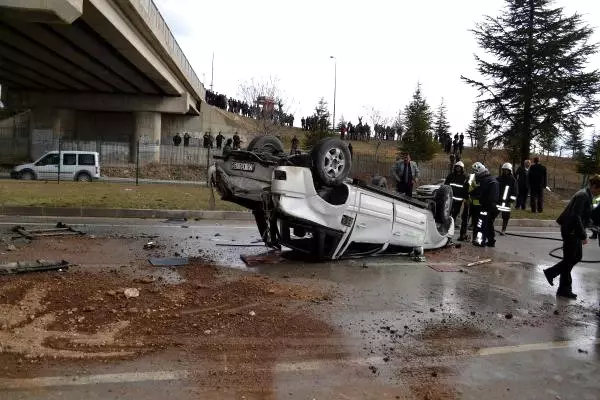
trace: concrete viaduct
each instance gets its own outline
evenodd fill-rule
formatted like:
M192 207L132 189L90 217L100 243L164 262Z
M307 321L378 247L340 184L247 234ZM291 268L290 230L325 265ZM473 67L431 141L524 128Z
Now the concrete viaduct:
M213 108L205 104L205 89L152 0L0 0L0 83L2 87L2 101L8 109L31 110L32 119L31 141L41 140L35 135L48 135L78 140L128 140L132 143L141 140L151 148L149 156L158 160L161 140L176 131L191 130L201 131L204 127L202 113Z

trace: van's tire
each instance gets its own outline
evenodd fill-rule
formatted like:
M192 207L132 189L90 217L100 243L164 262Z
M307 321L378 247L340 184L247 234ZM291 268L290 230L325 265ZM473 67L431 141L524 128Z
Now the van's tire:
M311 156L313 160L313 168L317 178L321 183L327 186L337 186L343 183L350 173L351 167L351 156L347 144L338 138L326 138L317 143L311 152Z
M448 231L450 227L452 220L451 214L452 210L453 202L452 188L448 185L440 185L440 187L436 192L434 197L434 201L436 205L435 210L435 217L434 215L435 222L439 224L438 230L440 234L445 235Z
M251 151L259 154L263 154L265 153L273 155L278 155L284 152L284 148L282 142L277 138L271 135L265 135L261 136L257 136L251 140L247 147L247 151Z
M19 176L21 180L35 180L36 178L34 172L30 170L24 170L23 172L22 170Z
M75 178L76 181L81 182L91 182L92 180L92 178L90 174L86 172L79 172Z

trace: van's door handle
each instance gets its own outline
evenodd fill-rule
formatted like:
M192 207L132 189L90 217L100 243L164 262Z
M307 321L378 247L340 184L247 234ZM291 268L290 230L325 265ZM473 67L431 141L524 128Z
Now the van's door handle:
M359 228L366 228L367 226L366 224L362 223L358 223L357 226Z

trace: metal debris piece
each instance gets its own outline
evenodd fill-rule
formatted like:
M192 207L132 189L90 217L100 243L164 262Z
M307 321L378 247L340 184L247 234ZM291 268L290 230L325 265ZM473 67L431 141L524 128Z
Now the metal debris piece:
M429 267L438 272L459 272L459 270L455 265L447 264L430 264Z
M280 255L282 254L278 251L272 251L256 255L241 255L240 258L249 266L269 264L277 264L282 262L286 260Z
M153 241L148 241L143 247L143 249L148 250L153 249L157 247L156 243Z
M473 262L467 264L466 267L470 267L484 264L492 262L492 259L483 259L485 260L481 260Z
M26 238L30 240L41 237L58 236L66 236L81 235L85 235L85 232L80 231L73 228L61 222L56 225L56 228L46 229L29 230L22 226L14 226L12 229L13 232L17 233Z
M34 261L20 261L7 263L0 265L0 275L19 274L24 273L48 271L59 270L64 270L68 269L69 264L66 260L56 261L43 260L41 259Z
M187 257L168 257L166 258L151 258L148 260L152 266L181 266L188 265L189 263L189 258Z

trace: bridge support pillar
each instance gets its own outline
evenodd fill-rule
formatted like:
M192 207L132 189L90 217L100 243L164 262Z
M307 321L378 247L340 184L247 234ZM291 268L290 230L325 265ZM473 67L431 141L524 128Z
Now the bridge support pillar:
M159 163L160 159L161 129L162 116L160 112L134 112L135 126L135 133L132 137L131 149L130 153L131 157L131 162L135 162L135 156L137 143L138 139L140 143L140 161Z

